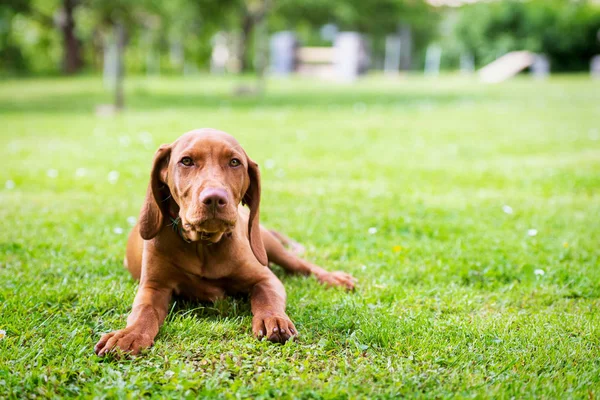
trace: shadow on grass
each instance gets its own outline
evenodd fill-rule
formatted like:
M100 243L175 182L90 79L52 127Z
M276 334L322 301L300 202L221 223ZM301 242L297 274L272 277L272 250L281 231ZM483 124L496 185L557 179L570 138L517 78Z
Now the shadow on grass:
M209 302L201 301L179 296L174 296L171 308L167 317L167 321L178 316L185 316L192 315L196 317L216 321L225 319L231 319L252 316L249 295L242 293L229 295L225 299ZM285 284L286 279L297 275L287 273L278 266L272 266L271 268L277 277Z

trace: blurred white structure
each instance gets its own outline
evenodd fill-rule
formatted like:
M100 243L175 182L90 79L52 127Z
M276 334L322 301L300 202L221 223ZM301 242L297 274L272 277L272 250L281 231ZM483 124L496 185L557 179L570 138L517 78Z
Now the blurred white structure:
M298 47L295 54L297 61L297 65L296 72L301 75L329 79L335 78L334 61L334 57L335 49L332 47Z
M479 76L481 81L485 83L498 83L506 80L514 76L523 70L533 65L536 58L536 54L526 51L510 52L479 70Z
M426 51L425 64L425 68L424 73L428 76L438 76L440 71L441 60L442 50L440 46L435 44L433 45L429 45Z
M367 45L362 35L356 32L343 32L336 35L333 47L324 46L320 47L300 47L294 32L282 31L271 36L270 47L271 72L278 75L288 75L294 72L302 75L342 81L352 81L369 68L370 59Z
M399 34L401 39L402 47L401 46L400 66L400 70L410 70L412 66L412 53L413 43L412 30L410 25L404 24L400 26Z
M119 65L118 64L118 50L116 42L112 37L105 38L103 53L103 80L104 88L108 90L112 89L116 82Z
M225 72L228 62L230 58L230 51L228 45L228 39L225 33L219 32L213 37L212 41L213 49L212 47L211 62L210 67L211 73L221 73Z
M354 32L341 32L336 37L334 46L335 50L334 57L334 66L337 79L343 81L353 81L357 79L359 75L367 70L370 61L365 41L361 34Z
M337 25L329 23L322 26L320 30L320 35L322 39L331 42L333 42L339 31Z
M475 69L475 63L474 59L473 54L469 53L463 53L460 57L460 70L462 74L466 75L470 75L474 73Z
M547 78L550 73L550 62L545 55L536 55L533 63L531 66L531 71L534 77L534 78L542 80Z
M288 75L294 72L297 66L297 59L298 41L295 34L290 31L282 31L271 36L270 43L270 72L277 75Z
M385 49L384 72L387 74L394 75L398 73L400 69L401 54L402 46L401 35L387 35L385 41Z
M590 68L591 76L596 79L600 79L600 55L596 55L598 56L593 57L590 64Z

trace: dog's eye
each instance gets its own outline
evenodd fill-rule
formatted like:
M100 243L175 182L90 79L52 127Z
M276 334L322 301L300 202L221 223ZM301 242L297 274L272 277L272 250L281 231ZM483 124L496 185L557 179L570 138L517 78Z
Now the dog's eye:
M183 157L180 161L181 164L185 166L189 166L193 165L193 160L189 157Z
M241 165L241 161L239 159L235 158L233 158L229 163L230 166L233 167L237 167Z

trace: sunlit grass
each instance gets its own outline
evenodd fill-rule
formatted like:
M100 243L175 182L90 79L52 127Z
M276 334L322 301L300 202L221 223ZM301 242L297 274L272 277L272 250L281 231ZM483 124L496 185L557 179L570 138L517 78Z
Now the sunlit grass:
M399 79L369 78L353 86L296 80L270 80L264 98L232 97L234 83L229 79L203 76L195 78L128 79L126 113L116 117L96 117L94 107L111 101L98 78L6 81L0 84L0 330L7 331L0 341L0 397L67 396L181 396L341 398L414 396L433 397L595 397L600 392L600 222L600 83L585 76L558 77L544 83L523 78L499 86L484 86L457 76L429 80L413 77ZM99 360L92 350L101 333L123 326L137 287L122 266L126 234L144 195L154 148L192 128L208 126L232 132L263 169L262 222L289 234L307 246L307 258L329 269L344 269L360 279L356 293L324 289L313 280L279 274L288 292L288 311L302 335L298 341L280 347L251 338L249 304L244 298L227 299L214 305L176 304L150 352L133 360Z

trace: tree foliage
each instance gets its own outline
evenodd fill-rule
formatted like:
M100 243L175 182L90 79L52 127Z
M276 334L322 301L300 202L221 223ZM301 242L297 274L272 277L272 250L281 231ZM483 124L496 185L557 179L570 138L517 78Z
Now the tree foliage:
M376 57L383 54L384 35L396 33L403 26L411 26L414 53L417 57L437 35L446 10L433 8L423 0L106 0L5 0L0 3L0 73L72 72L84 64L87 69L98 70L102 67L102 51L116 23L125 26L128 71L145 72L150 58L154 57L162 72L182 72L184 62L173 62L175 53L179 52L186 65L202 68L209 64L213 36L219 31L229 32L240 40L237 49L242 66L252 66L255 27L261 23L261 31L295 30L305 45L328 45L318 34L323 24L335 24L339 30L359 31L367 35ZM454 12L458 17L453 41L445 39L444 54L467 52L473 53L478 64L485 64L510 50L527 50L548 54L555 70L569 70L586 69L591 57L600 52L597 32L600 28L600 9L585 1L543 0L499 0L471 5ZM65 9L70 11L70 18L65 19Z
M209 63L212 37L218 31L231 32L240 38L238 49L243 65L251 65L254 29L257 24L267 23L266 29L271 32L283 29L291 29L318 32L318 28L325 23L335 23L341 30L356 30L378 38L396 31L401 23L410 23L416 33L423 31L425 35L416 35L417 39L434 34L436 21L429 18L431 8L422 0L375 0L371 1L349 0L277 0L60 0L4 0L0 6L0 71L52 72L60 70L61 57L65 57L68 42L72 44L71 50L83 53L70 55L86 60L87 68L98 69L102 62L101 50L115 23L126 27L128 69L140 72L144 70L149 51L156 53L161 60L161 70L179 69L168 60L174 47L181 48L187 62L200 67ZM58 23L67 3L72 5L73 25L70 34L74 34L76 40L67 40Z
M597 35L600 28L600 11L598 7L584 1L540 0L519 1L515 0L508 0L496 2L471 5L463 9L456 30L457 38L465 50L474 54L478 64L486 64L505 53L517 50L526 50L547 55L550 58L553 70L561 71L586 69L592 56L600 53L600 43Z

